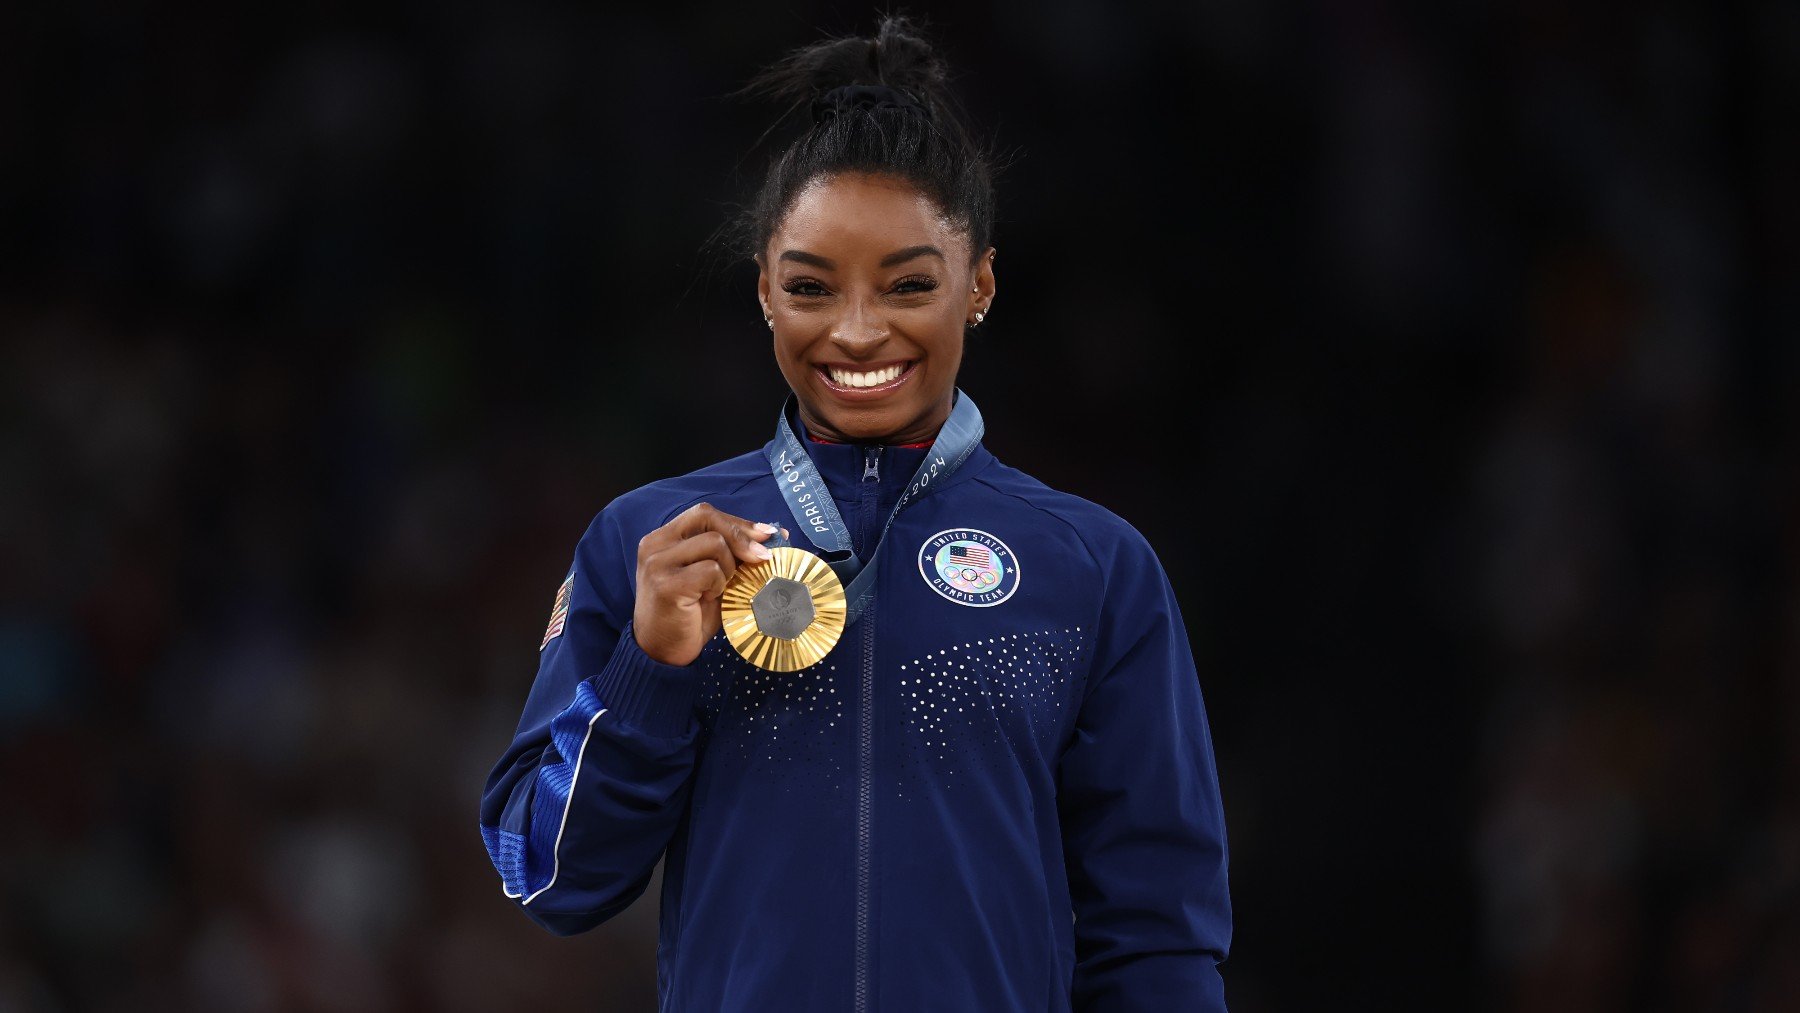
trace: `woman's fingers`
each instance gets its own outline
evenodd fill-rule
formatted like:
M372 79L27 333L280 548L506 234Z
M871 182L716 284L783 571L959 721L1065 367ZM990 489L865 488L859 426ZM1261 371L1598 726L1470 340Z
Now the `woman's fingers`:
M638 643L650 657L676 666L691 663L720 625L719 601L729 580L739 566L760 563L770 558L770 551L762 544L777 528L750 521L702 502L694 505L639 540L634 628Z
M717 509L702 501L690 507L661 527L649 533L640 543L640 561L679 542L710 532L721 536L731 554L737 559L747 563L760 562L769 558L769 551L761 543L773 533L773 528Z
M730 575L716 559L708 557L672 570L665 571L661 579L660 593L671 601L684 604L702 602L722 596Z
M650 556L646 563L646 573L657 583L656 592L673 595L683 602L706 597L708 593L722 593L724 586L740 563L732 552L727 537L716 531L708 530L682 540Z

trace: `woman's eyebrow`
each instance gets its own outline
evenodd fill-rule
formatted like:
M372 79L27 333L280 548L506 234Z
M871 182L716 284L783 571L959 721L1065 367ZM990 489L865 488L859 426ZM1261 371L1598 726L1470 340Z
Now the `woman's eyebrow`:
M941 251L936 247L929 245L916 245L899 250L886 256L880 261L879 266L884 268L896 265L923 255L931 255L936 256L941 260L945 259Z
M882 268L890 267L918 257L928 255L937 257L941 260L946 259L940 249L930 245L917 245L898 250L883 257L878 266ZM819 255L796 249L786 249L777 258L783 261L793 261L812 266L825 270L836 270L835 262Z

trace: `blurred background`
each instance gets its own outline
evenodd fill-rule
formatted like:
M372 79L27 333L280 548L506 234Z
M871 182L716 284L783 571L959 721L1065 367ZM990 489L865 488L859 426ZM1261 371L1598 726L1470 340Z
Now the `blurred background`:
M977 122L1014 156L1001 180L995 312L970 344L962 386L980 400L1000 459L1112 508L1146 533L1172 575L1200 666L1228 817L1236 933L1224 974L1233 1010L1800 1010L1800 8L1785 3L1151 4L1004 2L907 7L930 21ZM762 445L783 394L747 265L708 252L707 239L760 177L772 108L725 98L760 65L821 34L871 30L874 11L838 4L262 6L81 1L0 7L0 1011L655 1009L655 891L591 934L552 938L505 901L477 833L477 799L522 710L553 595L586 522L615 494Z

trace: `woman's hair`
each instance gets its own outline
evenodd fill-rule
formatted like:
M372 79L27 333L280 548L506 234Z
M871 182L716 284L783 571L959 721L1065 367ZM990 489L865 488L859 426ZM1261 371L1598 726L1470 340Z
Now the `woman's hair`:
M773 158L761 188L727 228L737 253L747 256L762 252L801 189L816 178L843 172L881 174L906 180L927 195L970 238L972 259L989 246L994 218L994 157L976 144L948 87L948 67L919 30L903 15L883 15L874 38L848 37L824 40L796 49L754 77L738 94L765 96L790 103L764 138L801 109L811 111L808 127Z

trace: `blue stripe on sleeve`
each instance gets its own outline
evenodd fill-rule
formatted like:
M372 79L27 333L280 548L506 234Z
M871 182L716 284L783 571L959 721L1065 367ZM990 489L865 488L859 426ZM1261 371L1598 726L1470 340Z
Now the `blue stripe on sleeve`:
M505 894L528 904L555 884L560 866L560 843L578 783L580 768L595 720L606 711L589 680L577 684L574 701L551 721L551 745L558 759L542 763L536 772L528 834L501 828L481 825L482 838L494 865L501 875Z

